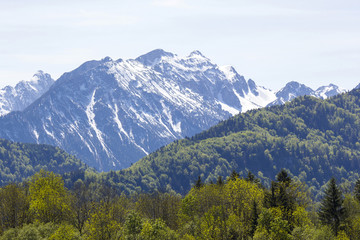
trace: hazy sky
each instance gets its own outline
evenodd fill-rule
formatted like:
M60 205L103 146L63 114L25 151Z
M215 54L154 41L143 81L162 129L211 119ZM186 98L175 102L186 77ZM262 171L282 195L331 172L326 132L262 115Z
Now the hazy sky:
M285 0L116 0L30 0L0 0L0 87L16 84L19 80L29 80L38 69L49 73L56 79L63 73L73 70L85 61L109 56L114 59L124 59L133 58L157 48L185 56L194 50L199 50L214 62L220 65L233 65L238 73L254 80L257 84L276 90L282 87L288 81L298 81L314 88L332 83L349 90L360 83L360 0L303 0L299 1Z

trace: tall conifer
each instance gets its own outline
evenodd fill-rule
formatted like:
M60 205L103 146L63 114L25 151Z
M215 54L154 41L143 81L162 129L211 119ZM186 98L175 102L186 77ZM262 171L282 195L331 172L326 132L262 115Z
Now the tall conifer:
M339 228L345 217L345 209L343 206L343 198L342 193L336 184L335 178L331 178L330 182L325 190L325 195L321 202L321 206L319 212L319 218L323 224L329 225L337 236Z
M360 179L358 179L355 185L354 192L355 197L360 203Z

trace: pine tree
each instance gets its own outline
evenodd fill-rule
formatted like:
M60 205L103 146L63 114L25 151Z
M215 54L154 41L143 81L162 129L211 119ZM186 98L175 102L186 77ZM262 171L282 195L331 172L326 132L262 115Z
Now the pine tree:
M256 230L258 223L259 213L257 203L254 199L253 204L251 211L252 210L251 224L251 228L250 232L251 236L253 236Z
M228 181L234 181L238 178L239 178L240 175L239 175L234 169L228 179Z
M338 233L340 225L344 221L345 217L345 209L343 206L343 198L342 193L338 187L337 187L335 178L331 178L330 182L325 190L325 195L321 202L321 206L319 212L319 218L322 223L330 226L336 235Z
M358 179L355 185L354 192L355 197L360 203L360 179Z
M268 208L276 207L277 205L276 192L275 194L276 188L276 183L273 181L271 181L271 184L270 191L265 193L265 206Z
M198 176L198 178L196 182L195 183L194 188L199 189L203 186L203 184L200 176Z
M250 171L248 171L248 174L246 178L247 181L254 182L255 180L255 175Z
M255 176L251 171L248 171L248 174L246 178L244 179L246 180L253 183L259 184L260 182L261 181L257 178Z
M277 181L281 183L286 183L287 185L291 183L291 179L288 175L288 174L285 169L283 169L277 174L276 179Z
M217 183L216 184L220 186L222 186L224 183L222 179L222 176L218 176Z
M277 181L275 184L277 190L276 193L277 193L276 200L276 205L280 207L283 212L283 219L289 222L290 224L292 217L293 211L294 211L296 207L294 191L292 189L292 180L289 176L286 170L282 169L277 175L276 177ZM293 226L291 224L290 228L291 230Z

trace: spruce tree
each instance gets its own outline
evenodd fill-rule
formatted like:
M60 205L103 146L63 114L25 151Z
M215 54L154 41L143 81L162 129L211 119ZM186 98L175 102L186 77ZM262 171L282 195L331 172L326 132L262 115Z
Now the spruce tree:
M259 182L260 184L260 180L257 178L255 176L251 171L248 171L248 174L246 178L244 179L250 182L258 184Z
M203 184L200 176L198 176L198 178L196 182L195 183L194 188L199 189L203 186Z
M234 181L238 178L239 178L240 175L239 175L234 169L228 179L228 181Z
M276 179L277 181L275 185L277 189L276 194L277 192L276 201L276 205L280 207L283 212L283 219L289 222L290 224L292 217L293 213L296 208L296 203L295 201L296 195L292 188L292 180L286 171L286 170L283 169L277 174ZM292 229L293 227L291 224L290 228Z
M224 183L222 179L222 176L218 176L217 183L216 184L220 186L222 186Z
M248 171L248 176L247 174L246 180L250 182L254 182L255 180L255 175L250 171Z
M276 179L278 182L287 184L288 186L291 182L291 178L288 175L288 174L285 169L283 169L277 174Z
M259 212L257 204L257 203L254 199L253 204L251 211L252 211L251 218L251 227L250 232L251 236L254 236L254 234L256 230L258 224Z
M336 184L335 178L331 178L330 182L325 190L325 195L321 202L321 206L319 212L319 218L322 223L330 226L335 234L337 235L340 225L344 221L345 217L345 209L343 206L343 198L342 193Z
M273 181L271 181L271 184L270 191L265 192L265 206L268 208L277 207L277 197L275 191L276 193L276 183Z
M360 203L360 179L358 179L355 185L354 192L355 197Z

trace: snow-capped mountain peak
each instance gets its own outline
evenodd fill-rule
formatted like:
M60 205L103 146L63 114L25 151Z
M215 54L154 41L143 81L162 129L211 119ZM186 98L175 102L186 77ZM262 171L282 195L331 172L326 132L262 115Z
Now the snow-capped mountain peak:
M34 84L38 84L40 80L44 79L44 77L48 77L46 76L48 75L41 70L38 70L33 76L30 80L29 82L33 83Z
M314 96L324 99L328 98L328 97L336 95L341 93L345 91L344 89L341 89L337 86L333 84L329 84L328 86L324 86L320 87L316 90L315 91Z
M188 58L200 58L210 60L202 54L199 50L195 50L193 51L189 54Z
M142 55L135 59L136 60L140 62L146 66L151 66L151 67L159 63L163 57L167 57L171 58L175 56L175 55L169 52L167 52L162 49L156 49L152 51L143 55Z
M309 95L323 99L336 95L340 93L344 92L344 90L333 84L327 85L329 86L324 86L320 87L316 90L315 91L309 87L303 84L298 83L298 82L293 81L288 83L287 83L285 87L278 91L276 94L277 99L269 104L268 106L279 105L291 100L299 96Z
M102 58L100 62L104 63L109 62L113 62L113 59L111 57L107 56L103 58L103 60Z

